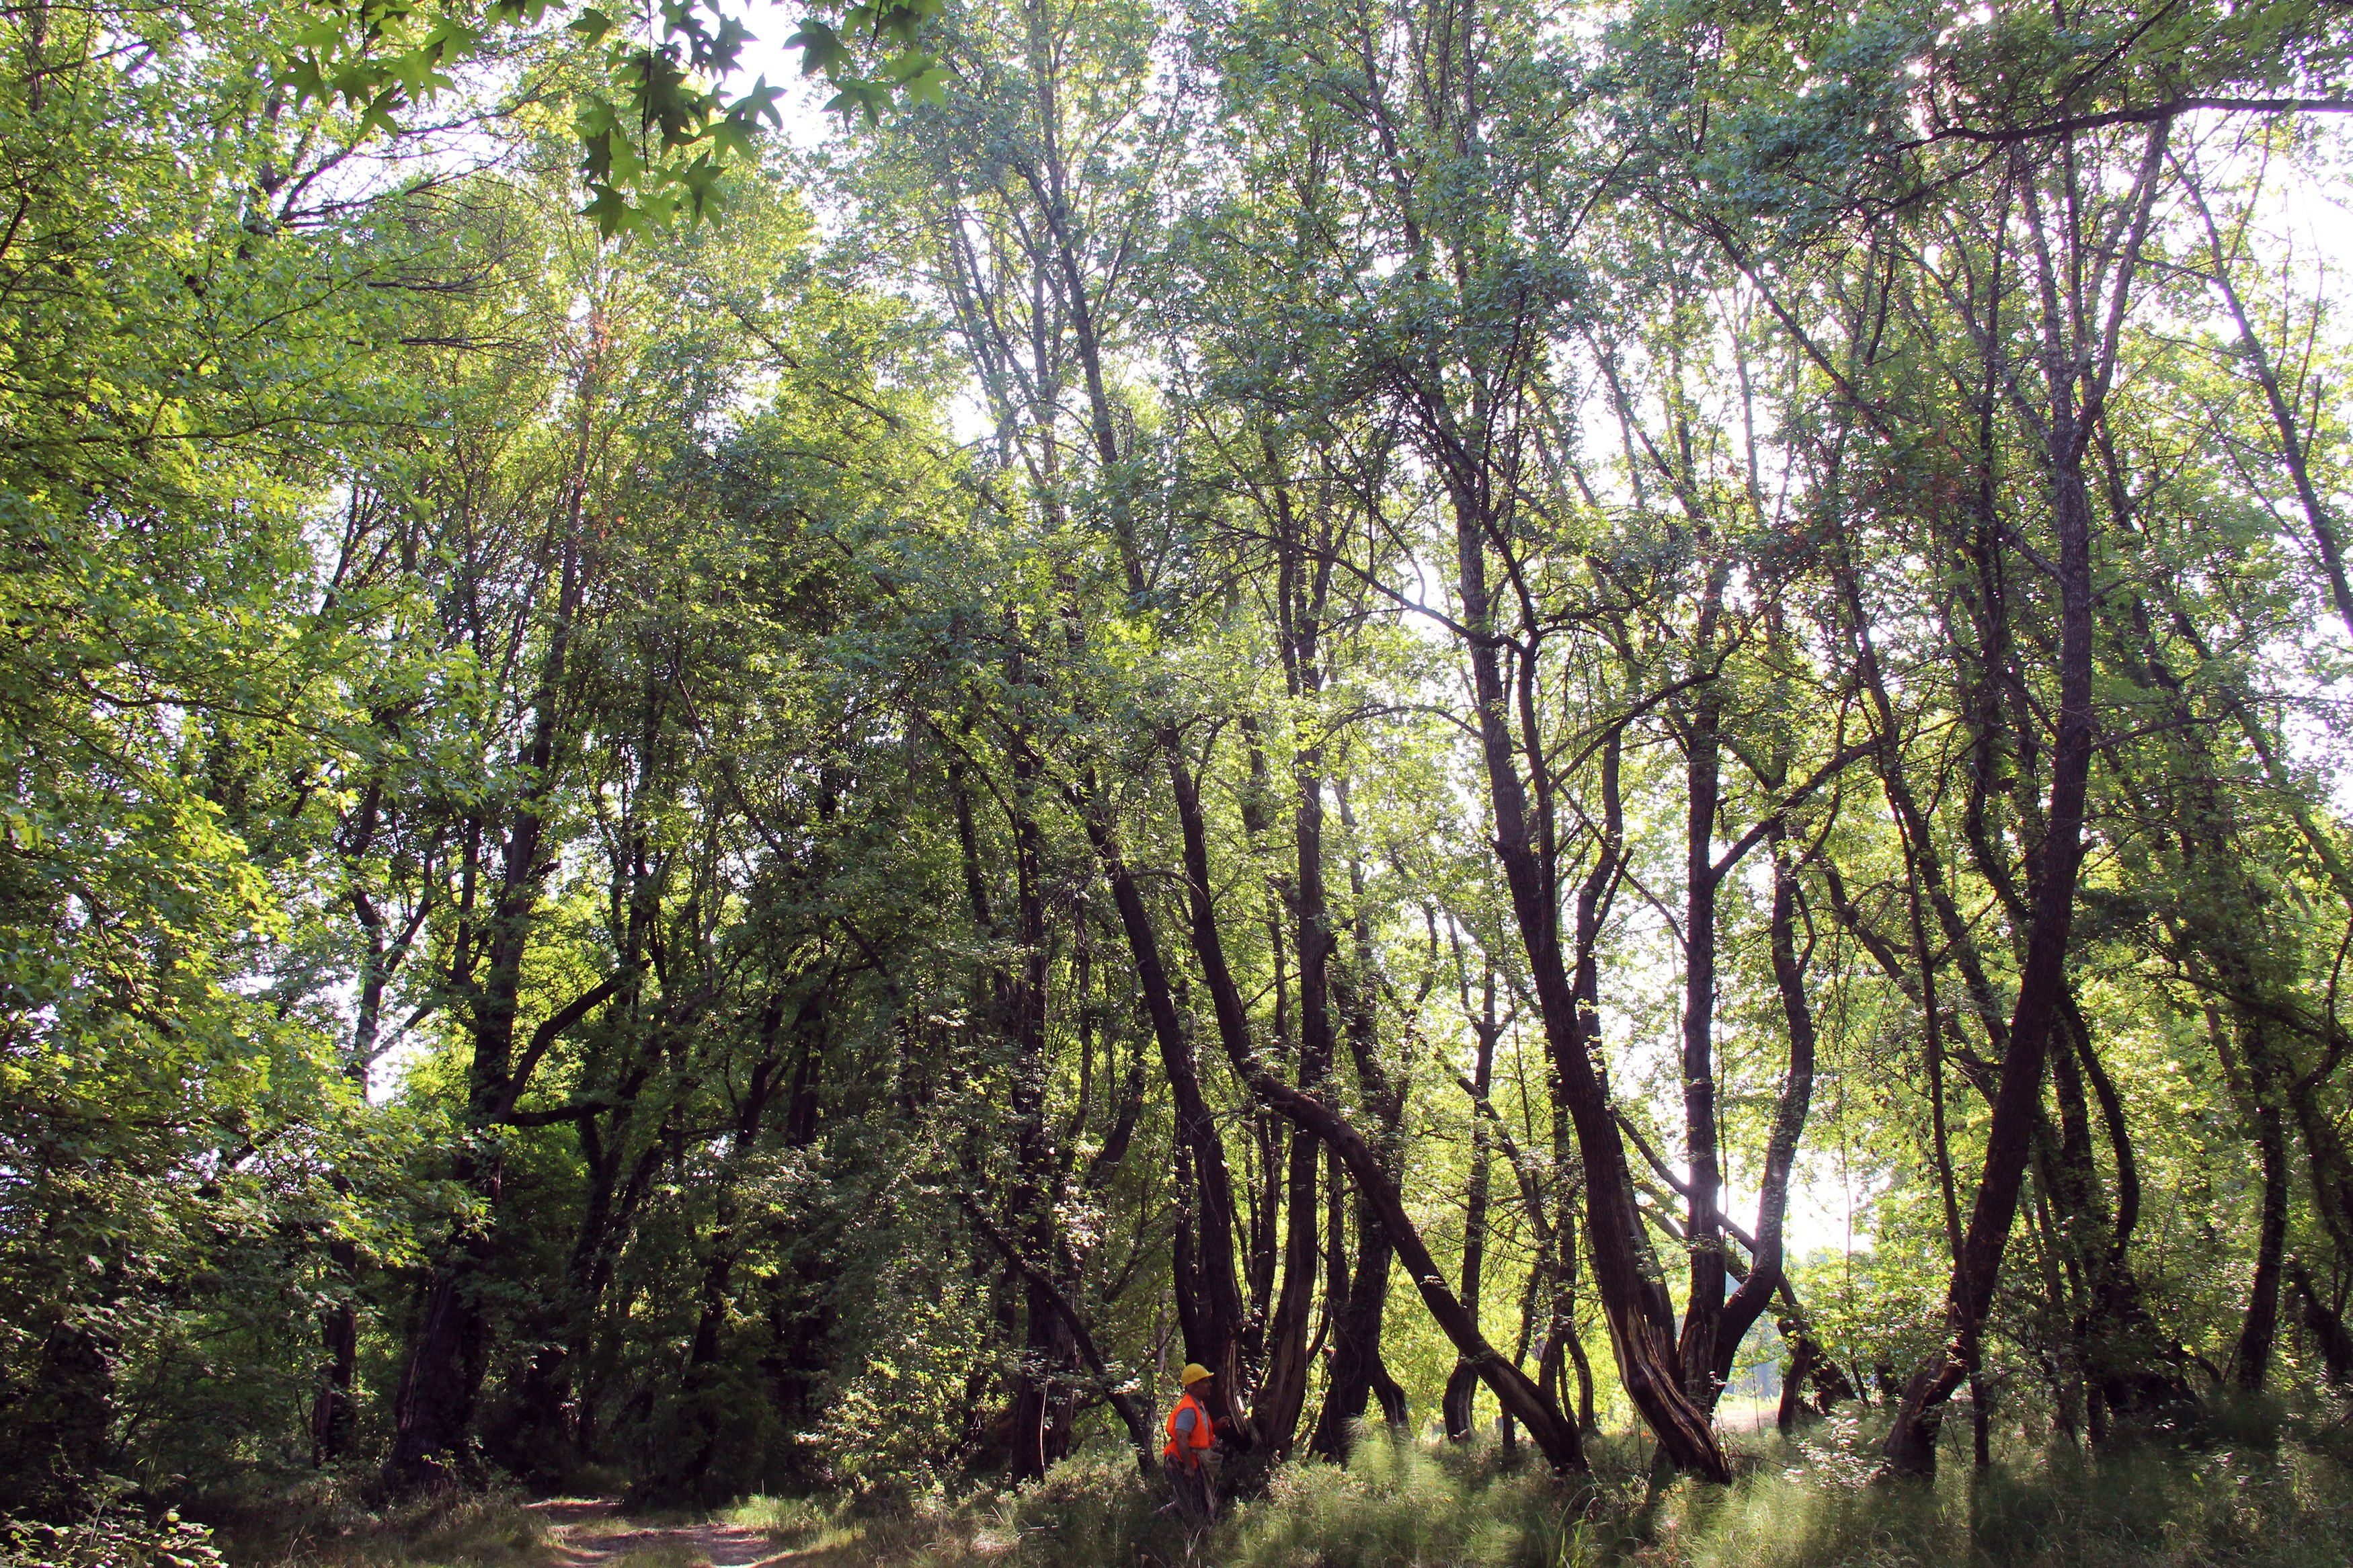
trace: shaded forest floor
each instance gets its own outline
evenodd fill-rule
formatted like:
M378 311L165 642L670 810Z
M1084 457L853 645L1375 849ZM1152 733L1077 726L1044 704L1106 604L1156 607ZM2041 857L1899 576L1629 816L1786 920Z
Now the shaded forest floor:
M1869 1486L1871 1434L1851 1420L1827 1423L1793 1442L1768 1432L1739 1439L1741 1476L1731 1489L1647 1485L1644 1446L1618 1438L1599 1443L1593 1484L1574 1493L1489 1447L1470 1452L1373 1441L1347 1471L1319 1464L1284 1466L1206 1533L1191 1534L1116 1454L1076 1459L1033 1487L948 1499L760 1499L710 1515L631 1514L607 1500L470 1497L328 1531L301 1527L222 1538L236 1568L2164 1568L2236 1564L2309 1568L2353 1563L2353 1429L2338 1419L2312 1419L2283 1431L2217 1432L2197 1449L2151 1448L2094 1463L2021 1447L1981 1478L1953 1454L1934 1489Z

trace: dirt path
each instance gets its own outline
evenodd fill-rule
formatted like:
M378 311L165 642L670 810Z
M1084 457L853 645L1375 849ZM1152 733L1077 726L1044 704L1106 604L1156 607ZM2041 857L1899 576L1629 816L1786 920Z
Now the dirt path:
M628 1520L610 1500L554 1500L528 1505L548 1524L563 1568L606 1568L635 1555L649 1568L778 1568L807 1554L777 1549L762 1531L716 1523L644 1524Z

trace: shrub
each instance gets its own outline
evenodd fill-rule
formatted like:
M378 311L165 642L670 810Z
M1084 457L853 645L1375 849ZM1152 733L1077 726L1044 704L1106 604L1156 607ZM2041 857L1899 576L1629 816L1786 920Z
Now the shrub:
M153 1521L137 1510L109 1506L76 1524L59 1525L37 1522L0 1521L0 1568L218 1568L224 1560L207 1527L181 1518L175 1510Z

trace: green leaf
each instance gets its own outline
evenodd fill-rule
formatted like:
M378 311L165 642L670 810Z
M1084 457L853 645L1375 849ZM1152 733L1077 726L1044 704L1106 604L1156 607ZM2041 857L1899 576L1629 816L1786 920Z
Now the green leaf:
M808 17L803 20L798 30L786 39L786 47L801 49L804 58L803 76L823 75L835 79L853 62L850 50L839 33L819 18Z
M710 130L709 138L712 153L721 157L739 157L749 160L754 153L758 139L756 131L746 122L731 116L715 123Z
M701 221L718 205L717 191L724 169L706 153L698 158L678 174L678 181L687 193L687 205L690 215L695 221Z
M911 101L944 106L946 100L945 89L952 74L944 64L934 61L901 83L902 90Z
M610 239L632 225L632 220L638 216L625 195L610 184L596 184L591 185L592 200L581 209L581 215L594 220L602 237Z
M752 88L728 107L728 118L749 126L764 117L775 127L781 128L782 117L779 103L782 94L781 88L768 86L763 74Z
M369 101L357 128L358 135L363 138L377 128L391 132L398 129L395 112L402 104L401 88L396 84L385 87Z
M331 90L324 70L315 56L298 56L282 68L278 81L293 93L297 109L314 100L326 98Z

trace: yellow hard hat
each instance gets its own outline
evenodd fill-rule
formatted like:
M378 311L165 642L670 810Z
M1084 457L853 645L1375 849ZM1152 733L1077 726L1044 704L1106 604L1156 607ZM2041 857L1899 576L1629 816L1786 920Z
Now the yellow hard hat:
M1187 1363L1179 1373L1180 1384L1188 1387L1199 1382L1209 1380L1213 1375L1207 1368L1198 1363Z

